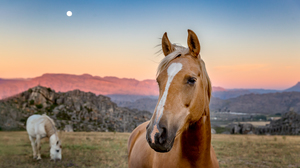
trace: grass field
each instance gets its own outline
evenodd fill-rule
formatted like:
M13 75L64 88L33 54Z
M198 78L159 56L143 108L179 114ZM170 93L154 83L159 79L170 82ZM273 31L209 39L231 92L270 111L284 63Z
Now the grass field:
M94 132L90 133L79 132L73 133L63 133L60 135L63 143L63 160L56 162L50 161L48 140L44 139L42 142L42 161L37 161L32 159L32 149L26 132L0 132L0 167L41 167L45 168L50 167L121 167L127 167L127 139L130 133L98 133ZM221 167L228 167L232 168L237 167L243 168L248 167L300 167L300 136L267 136L245 135L213 135L212 139L212 143L214 147Z

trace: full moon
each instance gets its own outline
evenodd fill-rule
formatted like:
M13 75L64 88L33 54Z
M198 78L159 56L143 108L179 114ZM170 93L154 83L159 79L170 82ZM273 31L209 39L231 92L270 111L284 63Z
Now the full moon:
M67 16L71 17L69 16L72 16L72 12L71 11L67 11L66 15L67 13Z

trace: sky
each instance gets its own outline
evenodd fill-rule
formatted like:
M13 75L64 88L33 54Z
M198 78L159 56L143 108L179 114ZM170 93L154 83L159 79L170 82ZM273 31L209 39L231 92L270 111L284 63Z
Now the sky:
M213 86L218 86L226 88L248 88L285 89L296 84L300 79L300 1L294 0L259 0L199 1L137 1L98 1L56 0L50 1L18 0L0 0L0 78L30 78L40 76L45 73L61 73L81 75L86 73L96 76L115 76L121 78L134 78L140 80L155 79L157 67L164 54L156 54L160 49L161 37L166 31L171 42L187 46L187 29L193 30L198 36L201 47L200 55L204 61ZM69 18L66 14L67 11L72 11L73 15Z

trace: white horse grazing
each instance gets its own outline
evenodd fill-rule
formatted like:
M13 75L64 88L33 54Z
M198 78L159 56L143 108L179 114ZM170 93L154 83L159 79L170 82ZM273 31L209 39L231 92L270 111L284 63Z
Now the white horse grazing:
M56 160L57 159L61 160L62 156L62 151L61 144L57 135L57 131L56 130L54 121L49 117L47 115L43 114L44 115L34 115L30 116L27 120L26 129L28 133L31 143L33 150L33 158L37 158L37 160L40 160L41 158L40 150L41 148L40 144L40 140L45 137L48 137L50 142L50 156L52 160Z

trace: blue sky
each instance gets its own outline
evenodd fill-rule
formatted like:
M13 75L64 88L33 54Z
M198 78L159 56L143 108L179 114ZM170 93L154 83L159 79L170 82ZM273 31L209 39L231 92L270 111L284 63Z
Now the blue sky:
M168 32L169 39L174 43L179 43L185 46L187 37L187 29L191 29L198 35L201 46L201 55L207 66L208 72L214 86L221 86L227 88L264 88L281 89L291 86L300 80L299 69L300 61L300 1L255 0L233 1L77 1L73 0L67 1L57 1L1 0L0 5L0 72L0 78L16 78L21 77L25 78L38 76L44 73L61 73L80 74L87 73L98 76L113 76L140 79L154 79L156 68L163 55L154 54L161 48L155 46L160 44L160 39L164 32ZM70 17L66 16L66 12L70 10L74 14Z

